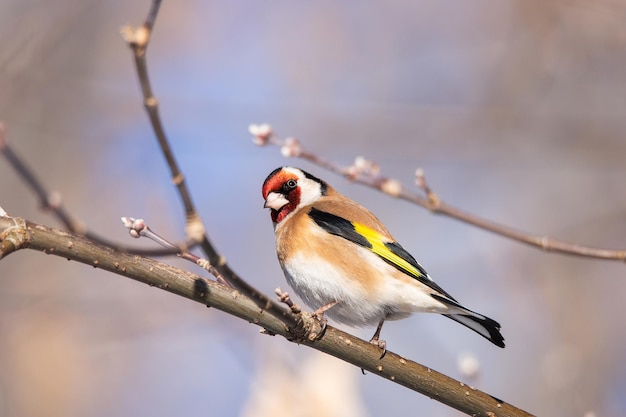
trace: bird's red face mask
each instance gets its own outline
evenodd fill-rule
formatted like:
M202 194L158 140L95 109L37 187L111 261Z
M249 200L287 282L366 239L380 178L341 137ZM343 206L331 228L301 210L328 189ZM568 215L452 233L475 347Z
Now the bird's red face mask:
M275 223L279 223L290 213L297 207L300 202L301 189L298 185L298 178L293 174L285 171L280 168L270 174L265 181L262 188L262 194L265 201L264 208L270 208L272 221Z

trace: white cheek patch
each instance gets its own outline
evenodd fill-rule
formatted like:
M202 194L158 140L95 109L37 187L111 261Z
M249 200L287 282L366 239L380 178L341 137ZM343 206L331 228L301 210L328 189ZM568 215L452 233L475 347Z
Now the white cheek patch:
M316 201L321 197L321 188L320 184L312 180L305 178L300 178L298 181L301 190L300 199L300 206L306 206L312 204Z
M322 196L321 187L320 183L311 179L307 178L303 172L299 169L290 167L284 167L284 171L294 175L298 178L297 182L300 189L300 198L299 207L303 207L311 204L318 200Z

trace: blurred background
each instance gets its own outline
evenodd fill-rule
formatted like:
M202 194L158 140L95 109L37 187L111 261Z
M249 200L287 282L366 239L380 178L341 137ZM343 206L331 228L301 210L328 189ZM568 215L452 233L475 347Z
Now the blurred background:
M303 161L282 159L279 149L254 147L246 129L250 123L270 122L279 135L299 137L305 147L339 164L349 164L359 155L379 162L384 174L411 186L416 168L422 167L432 188L448 203L515 228L580 244L626 249L626 72L626 1L514 0L349 2L252 2L165 0L162 6L148 52L150 75L166 129L212 240L241 275L270 295L275 287L287 287L276 259L270 216L262 207L260 187L268 172L287 163L309 170L376 213L406 249L413 253L439 284L467 306L499 321L508 346L502 351L456 323L434 315L421 315L386 324L383 334L391 350L461 380L528 411L545 416L626 416L626 335L624 298L626 273L625 264L544 253L350 183ZM0 261L0 416L173 416L295 416L460 415L444 405L312 350L259 334L256 327L220 312L127 279L52 256L24 250ZM62 193L66 207L91 229L117 242L133 244L119 221L120 216L142 217L172 241L184 238L182 209L144 111L130 51L118 33L123 24L142 24L150 1L5 0L0 3L0 118L7 126L7 139L52 189ZM0 205L11 214L54 226L60 223L39 209L37 201L4 160L0 160ZM478 374L468 376L458 365L462 357L478 361ZM347 330L368 339L374 329Z

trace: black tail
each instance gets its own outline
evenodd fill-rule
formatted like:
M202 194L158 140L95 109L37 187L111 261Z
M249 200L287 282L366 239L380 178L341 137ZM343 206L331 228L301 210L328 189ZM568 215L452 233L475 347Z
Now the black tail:
M494 320L466 308L454 301L438 295L436 294L430 294L437 300L449 306L452 311L459 311L459 313L447 314L443 315L471 329L487 339L497 346L503 348L505 347L504 339L500 331L501 325Z
M497 346L504 348L505 346L504 339L500 331L500 324L493 320L487 317L479 315L473 312L473 315L455 314L454 315L448 314L443 315L473 330L490 341Z

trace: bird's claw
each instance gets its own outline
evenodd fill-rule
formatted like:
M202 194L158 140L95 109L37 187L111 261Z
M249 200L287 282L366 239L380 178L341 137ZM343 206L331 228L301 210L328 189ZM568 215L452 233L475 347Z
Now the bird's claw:
M318 340L322 338L327 328L328 323L328 319L324 317L324 312L321 312L317 311L312 314L312 317L318 321L321 327L321 328L318 334L316 335L315 340Z
M382 350L382 352L379 358L380 359L381 359L386 355L387 351L387 344L385 340L380 339L376 338L372 338L369 342L375 346L376 346Z

